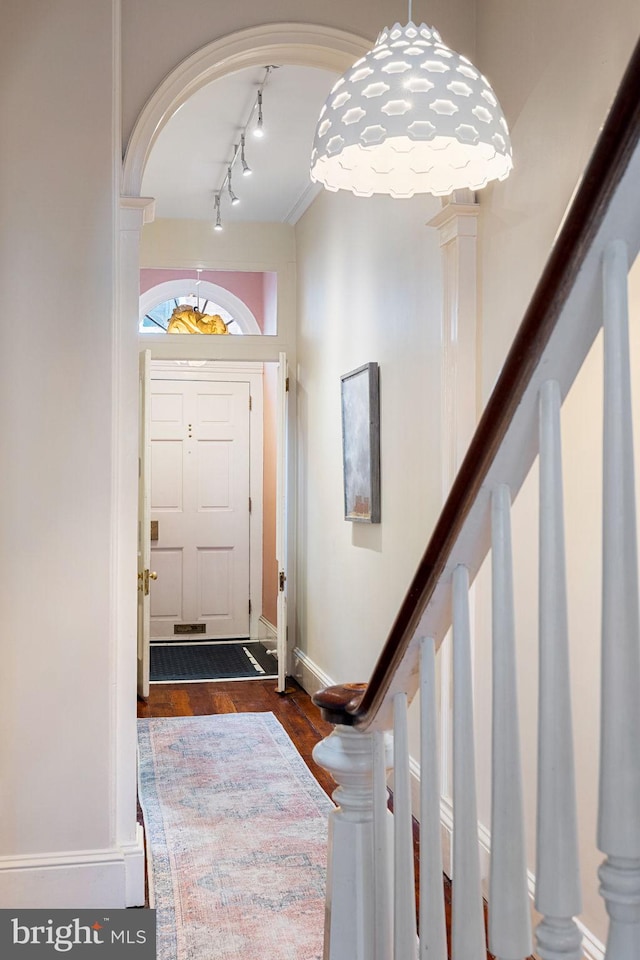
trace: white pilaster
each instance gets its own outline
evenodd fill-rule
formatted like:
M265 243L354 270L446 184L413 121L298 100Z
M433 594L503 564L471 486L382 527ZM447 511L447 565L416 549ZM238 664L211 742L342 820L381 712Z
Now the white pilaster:
M114 708L116 720L115 752L113 768L116 773L115 791L115 838L124 856L126 876L126 906L144 905L144 850L142 832L136 821L136 732L137 534L137 488L138 466L137 431L129 431L130 411L138 408L138 353L137 336L139 289L139 255L140 233L144 223L153 220L154 201L148 198L122 197L119 202L118 281L114 316L112 398L114 412L112 444L113 456L113 524L112 560L113 566L112 628L111 633L116 665Z
M477 393L477 333L478 311L477 274L477 236L480 205L475 201L475 194L469 190L458 190L442 201L442 209L426 224L438 230L441 250L443 287L441 391L442 401L442 499L447 496L476 426L478 404ZM451 735L451 644L445 644L440 651L440 735L441 787L443 796L450 799L452 791L450 751Z

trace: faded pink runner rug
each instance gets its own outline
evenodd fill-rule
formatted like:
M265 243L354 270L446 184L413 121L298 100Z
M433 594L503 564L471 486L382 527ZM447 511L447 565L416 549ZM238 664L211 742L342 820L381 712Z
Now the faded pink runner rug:
M278 720L270 713L246 713L196 717L139 720L139 794L145 822L151 903L157 910L158 960L320 960L322 953L326 859L327 819L332 803L312 775Z

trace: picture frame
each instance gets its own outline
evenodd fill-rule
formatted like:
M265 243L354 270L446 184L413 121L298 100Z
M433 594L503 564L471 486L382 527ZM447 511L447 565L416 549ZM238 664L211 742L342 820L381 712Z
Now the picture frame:
M341 400L344 500L344 519L353 522L380 523L380 424L379 369L377 362L369 362L341 377Z

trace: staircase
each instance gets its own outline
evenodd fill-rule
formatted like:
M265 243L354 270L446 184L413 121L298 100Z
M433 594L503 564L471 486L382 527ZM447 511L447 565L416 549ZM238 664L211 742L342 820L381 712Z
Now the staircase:
M486 555L492 554L492 803L488 938L490 952L501 960L524 960L533 950L525 848L517 698L510 507L537 457L539 461L539 693L536 886L535 952L544 960L582 960L582 936L574 918L581 912L569 668L560 426L560 408L601 326L604 332L603 538L600 774L597 848L603 853L599 886L609 917L606 960L640 959L640 637L626 275L640 248L640 44L634 53L592 157L458 475L368 684L332 686L313 698L335 731L314 749L314 757L338 781L330 827L324 960L447 960L442 873L435 670L436 652L451 630L453 650L453 841L452 960L485 960L486 950L477 825L473 722L469 590ZM420 883L419 938L416 927L407 707L419 691L421 712ZM395 815L388 813L386 782L393 768Z

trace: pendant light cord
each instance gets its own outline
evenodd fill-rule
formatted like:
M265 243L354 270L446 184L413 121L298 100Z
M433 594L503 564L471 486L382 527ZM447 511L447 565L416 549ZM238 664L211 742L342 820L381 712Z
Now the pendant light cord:
M412 22L412 0L408 0L408 22Z

